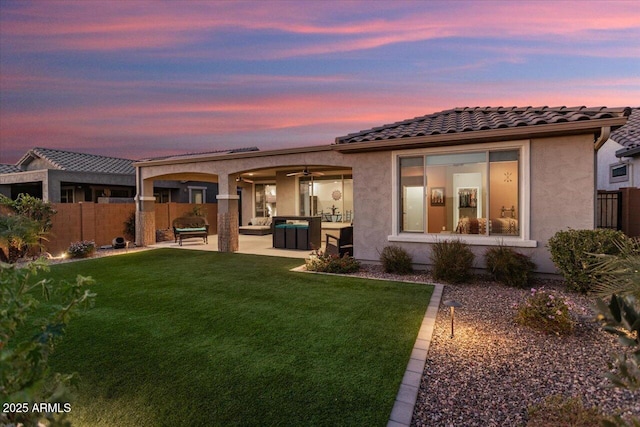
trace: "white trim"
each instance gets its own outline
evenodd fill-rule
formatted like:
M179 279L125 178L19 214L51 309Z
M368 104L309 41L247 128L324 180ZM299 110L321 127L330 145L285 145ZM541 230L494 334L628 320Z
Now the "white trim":
M434 243L440 240L458 239L472 245L485 245L492 246L500 244L494 242L501 242L506 246L537 247L537 241L530 239L530 206L531 188L530 165L530 139L478 144L459 146L412 149L392 151L391 160L392 182L392 234L388 237L388 241L401 242L411 242ZM473 151L488 151L496 150L517 149L520 153L519 165L520 171L519 183L520 187L520 236L516 237L492 235L475 236L458 234L445 235L440 233L408 233L400 232L398 212L399 208L398 183L399 164L398 159L402 156L414 156L419 155L423 156L437 154L455 154Z
M135 200L138 201L154 201L155 203L156 199L155 196L135 196Z
M492 235L488 236L480 235L456 234L422 233L401 233L398 235L390 235L387 237L388 241L393 242L418 243L435 243L443 241L454 241L458 240L473 246L499 246L501 245L509 247L525 247L534 248L538 246L538 242L534 240L523 239L519 237Z
M239 200L240 198L240 196L236 194L237 195L227 194L218 194L216 197L217 200Z
M611 164L609 166L609 184L617 183L628 182L632 172L632 166L630 163L622 162ZM626 170L626 174L620 176L614 177L613 174L614 169L620 168L625 166Z
M198 191L202 191L202 204L206 204L206 193L207 187L205 186L187 186L188 190L189 203L196 203L192 201L193 199L193 194L194 190Z

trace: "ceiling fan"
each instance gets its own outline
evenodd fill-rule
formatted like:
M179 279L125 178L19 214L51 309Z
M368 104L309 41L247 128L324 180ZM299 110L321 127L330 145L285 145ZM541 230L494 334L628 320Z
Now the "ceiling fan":
M253 184L255 182L251 180L245 178L240 175L238 175L236 179L236 182L241 183L241 182Z
M317 172L312 172L305 166L303 170L300 172L295 172L285 175L289 177L294 176L323 176L324 174L325 173Z

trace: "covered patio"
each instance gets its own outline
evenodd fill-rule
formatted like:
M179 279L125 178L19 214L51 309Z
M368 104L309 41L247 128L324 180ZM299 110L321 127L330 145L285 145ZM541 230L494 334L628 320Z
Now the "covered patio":
M207 202L215 197L217 204L217 224L211 224L211 237L206 245L196 240L192 243L185 241L183 247L228 252L267 254L289 257L306 258L310 250L278 250L273 248L272 235L244 235L239 228L255 224L259 219L261 227L265 225L262 221L276 217L292 218L319 217L322 221L321 246L325 241L325 235L339 233L341 228L352 225L355 214L354 210L352 165L345 161L345 157L327 147L308 147L303 149L281 150L269 152L251 151L215 153L152 159L137 163L137 197L136 244L143 246L171 246L173 242L156 243L155 233L157 228L154 220L157 203L152 191L154 181L168 178L188 180L196 177L202 181L210 181L218 184L218 194L206 197ZM319 244L314 239L314 247Z

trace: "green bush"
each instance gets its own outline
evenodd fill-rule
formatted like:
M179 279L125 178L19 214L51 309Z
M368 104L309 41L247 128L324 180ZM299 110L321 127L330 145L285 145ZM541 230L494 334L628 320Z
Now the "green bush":
M129 240L134 241L136 232L136 213L134 209L130 214L125 222L123 223L124 227L123 231L125 236Z
M435 280L441 280L450 283L460 283L471 279L471 270L475 257L467 244L455 239L454 241L444 241L438 242L433 245L431 259L433 264L432 275Z
M562 426L585 427L592 427L601 426L603 421L608 419L601 414L597 407L585 408L580 397L567 398L557 395L548 396L541 404L530 406L528 409L528 419L527 426L535 427L540 426Z
M402 247L390 245L392 246L385 246L380 254L380 261L382 264L384 271L388 273L407 274L413 271L412 264L412 258Z
M0 215L0 241L7 245L8 253L6 254L0 248L0 260L11 262L15 262L20 258L26 255L30 249L37 249L41 244L41 240L46 240L45 236L52 227L52 219L56 212L50 203L26 194L21 194L14 200L0 194L0 207L3 211Z
M554 291L532 288L530 297L521 305L518 308L516 319L517 323L540 330L546 333L561 334L568 334L573 331L574 323L569 313L569 303L560 295Z
M552 260L565 279L569 289L585 293L589 292L598 281L598 276L591 271L596 259L592 254L605 254L614 255L619 252L619 244L627 238L621 231L604 229L590 230L574 230L570 229L565 231L559 231L548 241L548 245Z
M96 250L96 246L95 242L91 241L80 241L71 244L66 253L72 258L85 258L89 257L94 254Z
M488 270L492 275L495 280L508 286L518 287L522 288L528 286L532 278L535 265L531 260L529 256L519 253L510 248L503 246L499 246L488 249L485 254L485 258Z
M77 276L75 282L62 282L54 283L50 279L35 277L41 272L47 272L48 268L44 260L40 259L20 268L13 265L0 263L0 333L0 402L28 404L29 411L0 412L0 425L21 425L30 426L41 425L56 426L69 425L64 419L65 414L45 413L31 410L35 402L46 402L68 405L70 388L78 379L72 374L64 374L52 372L49 366L49 358L64 335L71 318L80 312L83 307L92 306L96 295L87 288L95 283L90 277ZM50 304L41 304L48 300Z
M332 273L340 274L357 272L360 268L360 263L355 259L347 254L342 257L335 255L330 255L318 250L313 252L310 258L305 262L306 268L309 271Z

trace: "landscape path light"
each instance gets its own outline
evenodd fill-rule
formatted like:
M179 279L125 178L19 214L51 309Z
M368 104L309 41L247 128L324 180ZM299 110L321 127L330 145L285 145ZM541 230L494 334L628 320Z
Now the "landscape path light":
M454 338L454 311L456 307L462 307L462 304L454 300L447 300L442 303L446 306L450 307L451 319L451 333L450 338Z

